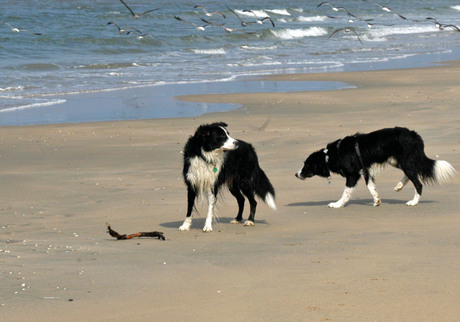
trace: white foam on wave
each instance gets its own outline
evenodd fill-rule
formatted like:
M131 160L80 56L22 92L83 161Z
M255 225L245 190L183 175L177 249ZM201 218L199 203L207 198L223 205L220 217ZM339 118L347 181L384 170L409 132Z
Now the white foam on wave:
M0 92L7 92L20 91L24 89L24 87L22 86L10 86L8 87L0 88Z
M46 102L36 103L13 107L2 109L1 108L0 113L12 112L29 109L41 107L48 106L56 105L65 103L67 101L64 99L58 99L54 100L51 100Z
M296 20L299 22L319 22L324 21L328 18L325 16L299 16Z
M247 11L239 10L235 10L235 12L242 16L245 16L254 17L254 15L259 18L262 18L268 16L268 15L265 11L261 10L255 10Z
M215 55L218 54L226 54L226 53L225 49L221 48L217 48L215 49L192 49L192 53L193 52L197 54Z
M428 25L426 26L404 26L400 27L398 26L392 27L388 27L370 30L370 35L373 37L385 37L390 35L403 34L408 34L425 33L430 32L437 31L437 27L436 29L435 26Z
M266 9L267 12L270 12L274 14L287 16L291 16L291 14L285 9Z
M277 48L278 47L277 45L269 46L257 46L241 45L240 48L243 49L247 50L260 51L273 50Z
M311 28L293 29L288 29L270 30L275 36L284 40L296 39L308 37L314 37L323 36L327 34L327 32L325 28L317 27L309 27Z
M451 6L451 8L456 10L460 11L460 5L454 5L456 6Z

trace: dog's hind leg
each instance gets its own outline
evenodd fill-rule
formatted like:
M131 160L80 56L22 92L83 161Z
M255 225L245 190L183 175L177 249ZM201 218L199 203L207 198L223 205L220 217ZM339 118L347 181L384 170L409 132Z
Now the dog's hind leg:
M217 200L216 194L214 192L210 191L208 193L208 211L207 216L203 230L205 232L211 232L212 230L212 222L214 218L214 208L216 204Z
M250 213L247 221L245 221L244 226L254 226L255 224L255 215L257 204L257 202L254 197L254 193L249 189L245 189L244 188L243 193L248 199L250 206Z
M179 230L184 231L189 231L192 223L192 218L191 216L193 209L196 196L196 192L190 187L188 187L187 192L187 202L188 200L187 213L186 218L183 223L179 228Z
M398 192L402 190L405 185L406 185L409 180L409 179L405 174L398 184L394 187L394 191L397 191Z
M245 201L244 197L241 193L239 187L233 185L228 187L233 196L237 199L238 207L238 213L235 219L234 219L230 222L233 224L241 223L242 219L242 215L244 210L244 205Z
M419 179L417 174L415 173L409 172L405 172L405 174L408 178L414 185L415 189L415 193L414 198L406 203L407 206L415 206L419 203L422 192L423 186Z
M373 178L372 177L368 180L367 185L367 187L369 191L373 198L374 202L373 206L375 207L380 205L381 204L381 200L377 191L376 190L376 186Z

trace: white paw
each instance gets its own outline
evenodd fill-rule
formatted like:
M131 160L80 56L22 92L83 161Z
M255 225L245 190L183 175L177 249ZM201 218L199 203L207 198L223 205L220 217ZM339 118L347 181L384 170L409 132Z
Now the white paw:
M188 222L184 222L183 225L182 224L179 228L180 231L189 231L191 226L191 223Z
M235 219L234 219L229 223L234 224L238 224L242 222Z
M416 206L418 203L418 201L411 200L407 202L406 205L409 206Z
M203 229L203 232L211 232L212 230L212 226L210 225L205 225Z
M373 206L376 207L380 205L381 203L381 199L380 198L377 200L375 200Z
M330 203L329 202L328 207L331 208L339 208L343 207L343 204L341 202L337 201L338 202Z
M255 226L255 223L253 221L247 220L246 220L244 224L244 226Z
M401 182L399 183L394 187L394 191L397 191L398 192L402 190L404 186Z

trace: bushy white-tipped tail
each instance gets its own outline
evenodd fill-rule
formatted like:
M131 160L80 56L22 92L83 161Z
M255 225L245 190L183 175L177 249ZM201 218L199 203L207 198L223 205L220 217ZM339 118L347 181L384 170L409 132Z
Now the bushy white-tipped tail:
M436 160L434 166L434 176L435 182L441 184L446 182L450 180L456 174L456 170L454 168L449 162L441 160Z
M277 210L274 197L271 193L267 193L265 199L265 203L271 208L275 211Z

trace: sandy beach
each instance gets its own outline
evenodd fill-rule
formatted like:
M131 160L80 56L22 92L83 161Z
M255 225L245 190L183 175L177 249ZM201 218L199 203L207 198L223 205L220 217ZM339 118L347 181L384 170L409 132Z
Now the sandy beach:
M341 209L328 209L327 204L341 197L345 180L335 175L330 186L326 179L314 178L302 182L294 177L307 155L334 140L358 132L369 132L383 127L404 126L417 131L425 140L425 152L430 158L449 161L456 169L460 170L460 63L455 62L428 68L344 73L276 75L265 79L284 81L342 81L357 87L349 89L311 92L182 96L183 101L238 104L241 108L230 112L212 113L197 117L99 123L67 124L0 128L0 321L98 321L118 319L172 321L453 321L460 317L460 221L459 210L460 176L441 186L426 186L420 204L414 208L403 205L414 196L411 183L399 193L392 190L403 174L398 169L386 168L377 178L377 188L382 198L381 207L372 207L372 198L361 180L348 206ZM276 189L277 213L259 201L255 228L229 224L238 209L230 193L224 193L217 209L219 218L210 234L201 232L206 212L203 204L199 206L191 231L181 233L178 229L185 216L186 190L181 176L183 144L199 125L214 121L225 121L232 136L252 143L258 152L260 164ZM166 237L165 241L147 238L118 241L106 234L106 221L119 233L160 230Z

